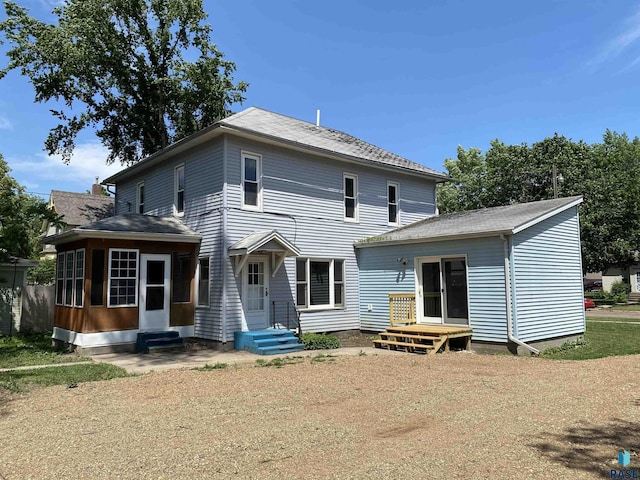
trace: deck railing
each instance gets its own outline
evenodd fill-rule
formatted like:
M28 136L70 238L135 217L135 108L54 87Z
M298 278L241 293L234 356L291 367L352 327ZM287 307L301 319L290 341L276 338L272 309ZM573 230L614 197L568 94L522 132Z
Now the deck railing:
M299 313L294 302L290 301L271 301L271 322L273 328L285 328L288 330L295 330L297 336L301 336L302 332Z
M389 293L389 304L390 326L416 324L415 294L413 293Z

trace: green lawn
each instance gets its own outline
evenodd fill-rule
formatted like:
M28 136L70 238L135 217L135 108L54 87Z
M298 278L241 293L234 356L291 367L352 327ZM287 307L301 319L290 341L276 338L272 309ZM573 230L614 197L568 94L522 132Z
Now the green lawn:
M640 311L640 304L633 304L619 305L615 304L617 305L612 305L611 308L612 310L625 311Z
M0 368L10 368L22 366L31 366L91 360L90 358L61 352L54 349L51 345L51 333L46 333L42 334L38 334L18 335L10 337L4 336L0 336Z
M625 322L630 319L608 318L599 318L595 321L587 320L587 330L585 334L586 345L572 346L568 345L555 349L549 349L541 355L546 358L559 359L580 360L622 355L640 354L640 325L620 322Z
M45 386L56 385L67 385L74 386L79 383L93 381L108 380L114 378L130 376L125 370L116 366L104 363L94 363L92 364L87 364L51 367L23 370L17 370L6 372L0 372L0 390L6 390L14 392L24 391L27 384L37 384Z

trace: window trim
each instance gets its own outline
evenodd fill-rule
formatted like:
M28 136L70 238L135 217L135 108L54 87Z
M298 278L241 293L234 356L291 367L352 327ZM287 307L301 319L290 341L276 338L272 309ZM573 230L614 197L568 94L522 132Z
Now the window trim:
M174 168L174 197L173 210L175 216L183 216L185 208L186 200L185 196L186 186L185 163L178 165ZM181 168L182 170L184 183L181 190L179 190L179 175L178 173ZM182 194L182 210L178 210L178 200L180 191Z
M358 179L358 175L344 172L343 175L343 220L346 222L355 223L359 223L359 208ZM346 199L353 198L354 200L354 217L347 217ZM347 178L353 180L354 184L354 196L352 197L347 197L346 192L346 182Z
M74 267L74 284L73 301L74 307L82 308L84 305L84 301L85 287L84 282L86 271L86 250L83 248L75 250ZM82 280L82 293L79 304L76 303L77 297L77 284L78 280ZM78 254L82 251L82 273L81 277L78 277Z
M199 256L196 271L196 280L197 278L196 287L196 308L209 308L210 304L211 272L211 257L207 255ZM209 271L207 279L208 288L209 290L206 304L200 302L200 294L201 272L201 260L208 260L208 271Z
M64 278L66 270L65 271L66 263L65 264L66 257L66 252L58 252L56 258L56 278L55 305L60 306L64 306L65 294L65 280ZM61 282L61 285L59 286L58 282ZM60 262L60 258L62 258L62 262ZM57 299L60 298L60 301Z
M145 198L144 200L145 192L144 193L145 186L145 182L143 181L137 184L136 207L136 213L144 214L144 210Z
M75 250L69 250L65 252L64 288L63 306L70 307L74 307L75 280ZM71 281L71 287L70 300L71 301L67 302L67 292L68 294L67 283L69 281ZM69 260L71 257L71 263L72 273L70 278L67 274L69 270Z
M263 205L263 196L262 173L262 155L247 151L241 151L241 206L243 210L262 211ZM245 181L254 182L251 180L245 180L245 162L246 158L250 158L256 161L256 179L255 183L257 184L257 205L248 205L245 201Z
M305 260L305 283L306 287L305 292L305 305L298 304L297 293L297 285L304 283L297 280L297 270L296 273L296 308L300 311L307 312L326 310L340 310L346 308L346 260L342 258L300 257L297 257L297 261ZM329 263L329 297L330 303L321 305L311 305L310 302L311 289L310 284L311 266L311 262L318 262ZM343 294L343 304L335 304L335 283L334 266L336 261L342 262L342 276L343 280L337 283L343 284L342 296Z
M387 220L389 226L399 226L401 222L400 222L399 189L399 182L387 181ZM392 204L396 206L396 221L392 223L389 219L389 208ZM390 200L389 195L389 188L394 186L395 190L395 201L393 204Z
M109 248L107 268L108 277L107 278L107 298L106 302L107 308L124 308L137 307L139 302L139 284L140 262L140 254L139 249L115 248ZM111 305L110 299L111 299L112 264L113 258L112 252L136 252L136 263L135 286L135 303L131 304ZM122 278L121 276L116 278Z

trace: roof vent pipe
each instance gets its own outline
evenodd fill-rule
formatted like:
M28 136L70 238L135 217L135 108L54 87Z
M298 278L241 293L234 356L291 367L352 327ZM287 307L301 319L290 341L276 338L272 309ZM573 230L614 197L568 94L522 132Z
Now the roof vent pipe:
M320 109L317 109L316 116L316 126L320 126Z

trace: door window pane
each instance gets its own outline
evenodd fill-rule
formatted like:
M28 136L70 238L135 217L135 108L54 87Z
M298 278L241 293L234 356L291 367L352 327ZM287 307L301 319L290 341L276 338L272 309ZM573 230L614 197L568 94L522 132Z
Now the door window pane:
M423 312L425 317L434 317L439 318L442 316L441 303L440 270L440 266L439 262L434 262L432 263L422 263L422 270L423 292Z
M147 285L163 285L165 276L165 262L161 260L148 260L147 263Z
M147 311L158 310L164 310L164 306L165 286L148 286L146 293L146 303L145 308Z
M265 290L264 267L264 262L247 263L247 287L248 285L247 294L247 307L249 311L263 311L265 308Z
M466 267L464 259L457 259L453 260L445 260L444 264L445 272L445 285L447 312L447 319L467 319L468 315L467 294Z

